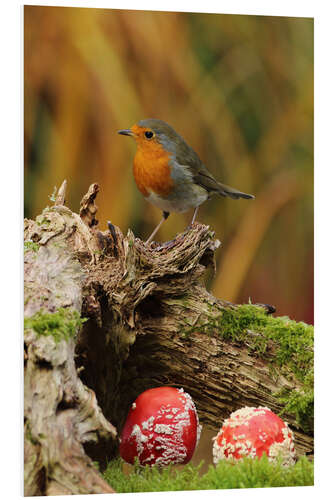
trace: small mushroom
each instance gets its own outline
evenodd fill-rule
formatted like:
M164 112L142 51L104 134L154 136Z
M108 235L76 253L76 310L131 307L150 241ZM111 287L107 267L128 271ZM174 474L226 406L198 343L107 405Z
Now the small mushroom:
M244 407L232 413L229 418L225 420L219 432L213 439L213 460L215 464L224 459L228 460L233 459L238 460L244 457L261 457L265 452L270 462L274 461L281 456L283 465L292 465L295 461L295 453L293 433L288 426L288 424L266 407L260 407L256 408L248 407Z
M129 412L121 434L120 449L120 455L126 462L133 464L136 457L141 465L153 465L165 466L171 463L176 464L184 464L190 461L199 439L201 428L194 403L191 397L182 389L170 387L159 387L144 391L134 402Z

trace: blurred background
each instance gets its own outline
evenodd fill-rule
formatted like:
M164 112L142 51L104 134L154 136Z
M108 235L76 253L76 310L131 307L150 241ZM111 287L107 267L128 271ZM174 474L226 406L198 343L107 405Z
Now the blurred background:
M278 314L313 323L313 19L299 18L154 12L53 7L24 6L24 151L25 217L34 218L50 203L49 197L65 178L68 182L67 205L75 211L91 183L97 182L101 189L97 200L100 229L106 230L106 221L110 220L124 232L130 227L138 237L147 238L161 217L161 212L147 203L136 188L132 173L135 144L130 138L117 135L117 129L128 128L141 119L155 117L170 123L196 151L216 178L236 188L256 196L255 201L215 198L201 206L197 220L211 226L222 243L217 253L217 273L209 278L209 288L217 297L239 303L251 301L275 305ZM172 214L158 234L159 241L167 241L183 230L191 220L192 214Z

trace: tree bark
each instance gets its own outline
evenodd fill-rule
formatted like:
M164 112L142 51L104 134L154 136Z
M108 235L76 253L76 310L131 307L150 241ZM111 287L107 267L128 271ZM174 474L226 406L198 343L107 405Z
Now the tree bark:
M120 431L131 402L145 389L162 385L178 386L190 393L196 404L201 422L217 430L229 413L243 406L267 406L278 413L283 407L272 394L282 389L301 389L301 383L293 376L273 376L269 364L274 355L274 344L263 358L250 353L246 343L227 341L214 332L208 334L199 327L204 320L221 314L221 310L238 307L214 297L204 287L203 276L207 268L214 265L214 252L220 243L208 227L198 223L165 245L152 244L148 247L130 231L124 236L118 228L110 224L108 231L100 231L97 226L95 198L98 192L98 184L93 184L82 200L79 215L64 207L66 188L65 182L56 196L54 206L46 209L34 220L25 220L25 316L27 323L25 336L25 495L40 495L113 492L92 463L92 457L103 463L117 454L116 428ZM53 331L38 329L38 315L60 312L75 311L87 320L82 327L79 321L69 323L75 335L57 337ZM298 426L294 416L286 414L285 418L294 430L297 454L313 453L313 438ZM190 335L185 334L189 325L193 327Z

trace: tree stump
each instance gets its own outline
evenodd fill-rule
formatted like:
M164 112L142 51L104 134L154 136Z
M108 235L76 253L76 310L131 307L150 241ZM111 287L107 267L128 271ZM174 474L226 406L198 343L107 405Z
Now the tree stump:
M278 346L273 340L266 343L263 353L251 348L253 338L260 338L260 331L248 330L246 337L220 335L219 330L226 312L231 312L237 318L238 306L216 298L205 289L203 276L207 268L214 265L214 252L220 243L208 226L197 223L170 242L160 245L154 242L147 246L129 230L126 236L110 223L108 231L99 231L95 199L99 189L97 184L93 184L81 201L80 213L76 214L65 206L66 181L55 196L55 206L46 208L34 221L25 219L25 495L75 494L113 492L94 466L92 459L103 463L117 455L118 445L117 437L132 401L143 391L149 388L164 385L183 387L195 401L201 422L216 430L231 412L243 406L267 406L278 414L285 406L275 394L289 392L302 394L303 384L287 363L281 370L272 370ZM302 426L293 412L286 412L284 418L294 430L297 454L313 454L313 432L311 426ZM269 315L273 310L269 305L248 306Z

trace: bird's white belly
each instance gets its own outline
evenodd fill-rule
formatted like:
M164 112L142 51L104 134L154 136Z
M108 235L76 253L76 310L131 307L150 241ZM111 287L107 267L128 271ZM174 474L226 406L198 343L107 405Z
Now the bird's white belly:
M208 194L205 189L198 185L190 183L182 183L165 199L152 191L150 193L145 199L162 210L168 212L185 212L202 204L208 198Z

